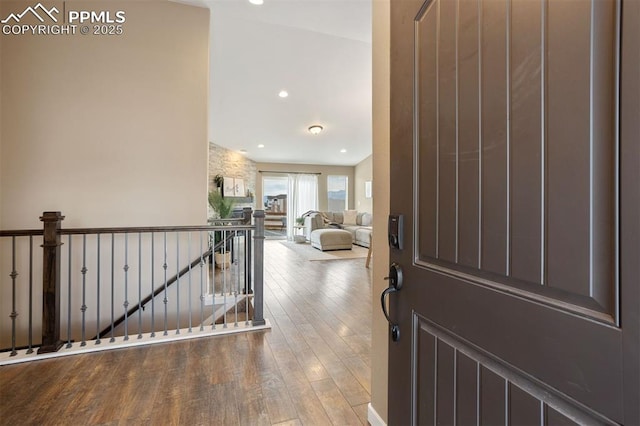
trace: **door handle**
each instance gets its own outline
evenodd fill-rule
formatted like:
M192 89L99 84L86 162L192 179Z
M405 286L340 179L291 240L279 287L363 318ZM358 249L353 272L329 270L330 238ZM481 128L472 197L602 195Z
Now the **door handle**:
M400 327L391 320L386 308L385 299L387 295L397 292L402 288L403 280L403 275L401 266L395 263L391 263L389 271L389 275L383 279L390 281L389 282L389 287L382 292L381 297L381 306L386 319L389 323L391 335L393 342L398 341L400 337Z

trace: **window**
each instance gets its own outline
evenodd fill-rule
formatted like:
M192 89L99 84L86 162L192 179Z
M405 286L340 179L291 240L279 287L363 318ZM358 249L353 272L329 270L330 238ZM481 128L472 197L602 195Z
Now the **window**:
M347 176L331 176L327 176L328 205L328 211L342 211L347 209L348 205L348 189L347 191L348 180Z
M263 177L263 202L265 213L286 213L287 209L288 177L285 176L281 177Z

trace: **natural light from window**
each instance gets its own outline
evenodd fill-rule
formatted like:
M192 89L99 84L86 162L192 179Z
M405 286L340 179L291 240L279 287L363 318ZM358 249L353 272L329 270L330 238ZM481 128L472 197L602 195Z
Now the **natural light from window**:
M329 175L327 178L328 206L328 211L339 212L347 209L348 203L348 193L347 189L348 181L348 176L341 176Z
M263 204L265 212L282 213L286 213L287 209L288 179L285 175L284 177L263 177Z

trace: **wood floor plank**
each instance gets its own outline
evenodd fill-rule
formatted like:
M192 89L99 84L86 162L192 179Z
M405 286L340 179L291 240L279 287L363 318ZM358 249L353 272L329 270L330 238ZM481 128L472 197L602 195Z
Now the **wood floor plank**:
M242 425L341 425L366 424L366 408L370 398L371 297L371 276L360 260L313 262L299 258L293 251L276 241L266 241L265 246L265 317L271 320L272 330L190 340L88 354L0 367L0 425L78 424L95 425L127 424Z
M331 379L324 380L313 382L312 386L316 394L320 400L328 415L334 425L355 425L360 422L355 412Z
M370 369L368 365L359 357L353 357L342 360L344 363L357 379L362 386L370 393L371 391L371 384Z
M303 426L299 419L294 419L292 420L291 420L275 424L273 425L276 426Z
M330 345L327 345L311 325L302 327L304 334L310 346L315 352L330 376L351 405L357 405L370 401L370 395L351 372L344 364L341 358L334 353Z
M270 421L274 423L280 423L293 420L297 417L297 413L286 385L279 372L269 375L263 376L261 385L262 387L262 393L269 417Z
M238 406L240 425L252 425L259 426L271 424L270 417L266 405L260 384L242 385L239 383L236 389L236 399Z

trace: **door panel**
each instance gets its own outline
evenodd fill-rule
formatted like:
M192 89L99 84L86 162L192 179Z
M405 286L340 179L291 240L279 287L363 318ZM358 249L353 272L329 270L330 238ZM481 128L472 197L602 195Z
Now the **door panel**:
M507 98L506 93L507 87L505 83L507 76L505 64L506 46L505 40L506 30L506 2L498 0L489 0L480 3L481 9L479 19L480 31L481 85L480 91L481 111L481 172L480 180L482 185L480 202L482 211L481 232L481 270L508 275L506 258L508 249L506 234L508 226L507 206L508 184L506 177L507 171L507 130L506 126Z
M532 111L542 112L542 63L541 48L543 40L540 29L542 28L541 6L539 2L531 1L517 1L511 3L510 60L510 191L510 222L511 276L521 281L538 284L542 283L542 242L543 228L542 207L543 163L542 131L543 113L531 114ZM528 141L540 141L532 144Z
M414 357L415 367L420 373L420 379L415 382L416 388L414 392L417 424L476 424L476 418L480 419L478 424L491 425L513 424L519 426L528 424L557 424L552 422L541 423L541 419L550 416L563 424L572 419L579 424L600 424L610 422L599 413L584 407L576 401L562 397L536 377L528 375L490 354L483 353L471 344L441 328L430 320L416 314L414 318L416 350Z
M485 0L480 2L443 0L432 0L416 18L415 51L417 60L415 88L419 107L416 112L418 129L416 150L420 159L415 175L420 189L416 203L428 213L419 218L418 261L428 266L433 263L456 270L459 264L490 275L489 280L512 286L600 313L596 317L615 323L617 232L614 223L618 188L615 181L617 140L614 123L617 112L614 103L618 80L615 76L617 49L616 3L610 0L591 3L587 1L555 2ZM577 19L564 22L574 8Z
M390 343L390 424L549 424L638 422L639 385L627 375L638 371L639 300L628 302L621 297L638 295L639 224L620 221L638 211L637 156L630 160L620 152L638 152L638 133L627 130L638 123L620 120L638 110L638 96L624 95L625 90L638 94L638 64L630 67L624 58L637 58L640 6L623 0L400 0L392 1L391 67L391 188L404 188L391 194L393 213L405 214L405 250L391 250L391 260L404 266L405 286L390 299L391 316L403 329L400 341Z
M429 13L417 25L425 35L422 45L422 49L418 50L418 65L421 78L417 88L419 92L418 101L418 108L423 119L418 122L420 139L420 150L418 154L418 159L424 178L424 183L419 187L420 197L426 204L419 219L420 244L421 256L432 258L439 258L438 244L439 236L439 208L438 179L439 171L438 120L438 88L437 83L438 67L436 46L437 42L437 13ZM432 4L429 8L436 8L436 4Z
M479 142L479 87L478 46L478 7L469 7L476 4L476 0L461 0L459 9L458 54L458 99L466 99L466 102L457 104L458 123L458 263L468 267L476 267L480 264L479 253L479 229L480 224L479 207Z

